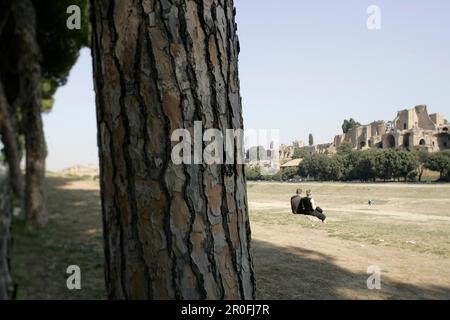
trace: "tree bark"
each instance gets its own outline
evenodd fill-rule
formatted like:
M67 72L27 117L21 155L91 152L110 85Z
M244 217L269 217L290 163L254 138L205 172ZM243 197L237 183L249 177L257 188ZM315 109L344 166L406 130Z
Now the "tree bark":
M12 199L11 190L6 177L0 177L0 300L8 300L13 298L15 289L11 274L10 260L11 246L11 228L12 206Z
M41 65L40 67L41 56L39 47L36 36L36 17L34 7L31 0L14 0L12 3L12 13L15 23L15 29L18 45L18 66L20 78L20 82L19 101L25 101L20 105L23 117L21 125L25 134L26 168L25 208L27 221L32 224L39 225L44 225L47 223L46 202L46 196L44 183L45 175L46 146L41 113Z
M92 1L93 54L97 112L99 153L101 168L101 188L106 264L106 284L109 297L115 299L255 299L255 282L250 247L250 232L244 167L236 162L226 165L175 165L171 160L171 134L175 129L186 128L192 133L195 121L201 121L203 129L215 128L224 133L226 129L242 129L243 125L237 65L239 48L232 1L206 0L164 0L122 1Z
M21 158L17 140L17 133L14 128L11 116L9 111L10 109L8 101L4 91L3 85L0 79L0 132L5 151L5 155L9 168L9 179L15 195L19 197L23 196L24 187L24 183L20 165Z

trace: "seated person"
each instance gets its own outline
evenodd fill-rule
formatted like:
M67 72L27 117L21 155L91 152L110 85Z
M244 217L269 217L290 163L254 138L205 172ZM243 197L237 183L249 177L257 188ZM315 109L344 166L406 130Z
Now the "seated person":
M322 209L318 208L315 204L315 200L311 197L312 193L311 190L307 190L306 193L306 197L305 197L301 199L301 203L299 207L303 209L305 211L301 212L302 214L314 216L321 220L324 223L326 223L326 216L323 214Z
M299 214L302 208L300 208L301 200L302 199L301 197L302 189L297 189L296 191L296 195L292 196L291 199L291 205L292 213L295 214Z

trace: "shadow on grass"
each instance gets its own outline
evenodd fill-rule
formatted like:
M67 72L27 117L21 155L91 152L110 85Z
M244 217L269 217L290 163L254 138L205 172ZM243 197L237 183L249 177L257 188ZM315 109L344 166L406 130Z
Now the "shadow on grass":
M381 275L381 290L368 290L367 285L367 280L370 275L365 273L366 270L361 270L361 273L354 273L337 265L333 257L314 251L298 247L279 247L267 242L256 240L252 240L252 247L257 283L257 299L264 299L450 299L450 283L446 287L442 284L426 287L417 286L412 284L389 281Z
M16 217L13 226L13 233L14 239L12 265L14 279L18 285L18 299L105 299L103 267L103 249L101 225L101 209L99 191L93 190L94 182L81 182L91 184L87 190L81 189L65 188L76 180L72 178L60 178L50 177L46 179L47 191L47 205L49 217L49 224L44 228L31 228L26 225L23 217ZM66 270L69 265L78 265L81 269L81 281L82 289L72 291L67 289L66 282L67 277Z
M49 224L44 228L30 228L26 226L23 217L16 218L13 227L14 238L13 253L13 276L18 285L18 299L105 299L103 267L103 246L101 226L101 209L99 191L95 189L95 183L91 181L82 181L71 178L47 177ZM359 273L353 273L338 266L332 257L307 249L296 247L279 247L267 242L252 240L259 299L372 299L425 299L450 299L450 288L437 285L433 287L420 287L405 283L390 282L382 277L382 291L369 291L366 286L367 274L363 270ZM69 291L66 286L66 270L69 265L78 265L81 269L82 289L78 291ZM70 185L74 182L85 186Z

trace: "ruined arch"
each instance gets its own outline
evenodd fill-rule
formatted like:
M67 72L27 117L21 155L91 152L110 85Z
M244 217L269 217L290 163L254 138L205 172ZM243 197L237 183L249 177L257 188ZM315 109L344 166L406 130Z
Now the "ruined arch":
M388 135L386 138L386 148L395 148L395 137L392 135Z
M408 148L411 146L410 142L411 138L411 134L410 133L406 133L403 137L403 147Z
M438 147L441 149L446 149L450 147L450 134L448 133L441 133L436 135L437 139Z
M425 139L421 139L419 143L420 146L425 146L426 144L426 143Z

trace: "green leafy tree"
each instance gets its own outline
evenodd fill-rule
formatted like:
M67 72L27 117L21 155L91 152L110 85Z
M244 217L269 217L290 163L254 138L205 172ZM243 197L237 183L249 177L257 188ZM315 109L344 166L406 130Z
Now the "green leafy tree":
M352 143L349 141L344 141L338 146L337 150L337 154L343 155L347 155L351 153L354 147Z
M263 175L261 178L261 180L266 181L278 181L278 182L282 181L282 172L281 170L276 173L277 174L269 175Z
M394 175L395 168L397 167L397 155L395 151L391 149L387 150L384 150L375 156L375 166L376 176L384 181L393 179Z
M78 58L80 49L89 46L90 42L90 34L89 9L88 0L61 0L49 2L50 1L34 0L33 3L35 7L37 19L37 37L40 48L41 48L42 58L41 66L42 70L42 111L48 111L52 108L54 101L53 97L58 87L66 84L69 73ZM72 5L77 5L81 10L80 25L81 29L68 29L66 23L69 16L66 12L67 8Z
M443 181L450 182L450 163L448 169L447 167L447 172L445 176L441 179ZM449 160L450 158L450 150L445 150L441 152L443 153L443 155L447 157Z
M295 159L300 159L304 158L309 154L302 148L295 148L294 151L292 158Z
M355 127L357 127L361 125L360 123L356 121L352 118L348 119L346 119L343 121L342 128L344 134L348 132L351 129Z
M330 156L319 154L314 154L306 156L300 166L299 171L300 176L312 178L316 180L345 181L374 181L380 179L385 181L395 179L395 180L414 181L421 177L422 166L441 173L441 180L446 180L450 170L450 151L430 155L403 150L396 150L392 149L384 150L374 149L361 151L359 150L352 150L348 144L344 144L337 154Z
M408 151L404 150L396 150L397 158L396 167L394 173L394 177L398 179L398 178L402 178L406 181L407 180L415 180L417 176L417 171L419 166L419 162L416 158L414 154Z
M355 174L354 169L357 163L360 152L353 149L353 144L349 141L344 141L337 149L337 155L341 157L342 166L343 180L355 180Z
M299 174L304 177L310 177L316 180L326 180L327 176L327 170L329 158L325 155L321 154L313 154L304 158L304 159L300 166Z
M252 167L246 166L245 171L245 175L247 180L250 181L256 181L261 180L262 176L261 172L261 168L258 166Z
M353 175L359 180L364 181L368 181L370 180L375 181L377 176L376 167L376 157L380 152L377 150L366 150L360 152L360 155L357 160L354 168Z
M0 11L7 14L0 14L0 23L1 27L0 38L3 47L9 50L0 50L0 81L3 85L8 108L2 108L2 118L11 122L6 127L13 128L15 138L7 140L2 133L2 138L4 145L18 144L17 154L13 156L7 156L8 160L15 158L20 163L22 152L19 141L24 140L26 152L26 173L25 206L28 221L44 224L46 220L45 191L44 185L45 171L46 146L42 123L41 112L50 110L53 104L53 96L58 86L63 85L66 81L70 70L77 58L80 48L89 44L89 33L88 4L87 0L62 0L56 1L24 0L4 0L0 5ZM67 15L66 10L69 5L78 5L81 9L81 30L69 30L66 26Z
M440 176L440 180L444 180L442 179L447 175L450 170L450 158L447 154L447 153L442 152L438 152L436 153L430 154L425 163L425 167L430 170L439 172Z
M312 134L310 132L308 140L309 142L309 146L313 146L314 144L314 138Z
M331 157L328 157L327 165L325 168L326 172L325 175L327 180L336 181L340 181L344 179L346 171L345 170L345 162L343 157L338 155L335 155Z
M345 156L343 156L344 162L345 176L345 180L351 181L356 180L360 180L355 170L362 154L362 152L357 150L353 150Z
M282 176L282 180L285 181L292 179L299 175L299 168L297 167L290 167L283 169L281 172Z
M430 156L430 153L426 150L422 149L418 149L418 150L413 151L413 155L414 155L418 163L417 170L417 177L419 182L422 181L422 177L424 172L426 168L426 164L429 156Z

